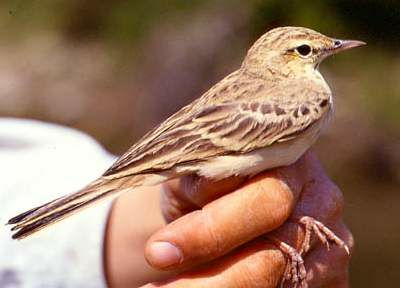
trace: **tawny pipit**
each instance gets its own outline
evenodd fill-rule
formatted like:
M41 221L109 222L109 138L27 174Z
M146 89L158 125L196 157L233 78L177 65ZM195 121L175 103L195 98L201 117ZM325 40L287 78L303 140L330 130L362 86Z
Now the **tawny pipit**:
M13 231L17 231L12 238L23 238L61 219L86 206L106 197L130 190L140 185L153 185L174 178L193 173L216 180L235 175L244 176L251 176L267 169L288 165L296 161L314 142L325 127L332 112L332 92L318 70L320 62L328 56L347 49L363 45L360 41L333 39L309 29L298 27L284 27L273 29L264 35L252 46L239 69L226 77L199 98L173 115L147 134L134 145L99 178L78 192L55 200L21 214L9 220L9 224L14 224ZM346 248L343 242L321 223L309 217L305 217L299 220L305 225L307 240L312 230L325 242L332 241ZM292 275L304 278L304 268L299 254L284 243L277 242L290 257ZM301 253L306 252L309 246L306 240Z

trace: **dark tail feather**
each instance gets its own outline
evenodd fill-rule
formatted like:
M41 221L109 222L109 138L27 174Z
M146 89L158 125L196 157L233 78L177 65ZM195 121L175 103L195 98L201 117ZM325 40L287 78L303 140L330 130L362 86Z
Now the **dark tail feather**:
M18 229L18 225L24 224L54 210L61 207L67 203L71 203L73 201L82 199L83 197L87 197L96 192L101 193L100 189L103 184L104 186L107 182L101 179L94 181L80 191L58 198L45 204L29 210L18 215L10 219L7 224L16 224L12 230Z
M59 211L53 212L48 215L33 221L28 224L22 224L22 226L14 226L11 231L19 230L11 236L14 239L21 239L26 237L54 223L62 220L71 214L99 200L108 196L114 192L113 189L89 200L80 202L80 203L69 206Z
M139 186L145 180L145 175L139 175L136 177L113 179L101 178L93 182L83 189L73 194L62 197L43 205L20 214L12 218L7 223L14 226L10 229L17 232L11 236L14 239L21 239L30 235L69 216L74 213L97 202L102 199L118 194L123 191L129 189Z
M27 217L32 213L45 206L47 204L45 204L29 210L14 217L8 220L7 225L10 225L15 224L22 221L23 220Z

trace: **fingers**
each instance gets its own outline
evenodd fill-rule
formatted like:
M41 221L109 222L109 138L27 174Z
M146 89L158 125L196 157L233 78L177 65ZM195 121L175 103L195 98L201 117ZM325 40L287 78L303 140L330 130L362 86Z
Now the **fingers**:
M178 219L156 233L149 239L145 253L146 258L152 266L159 269L186 268L199 263L212 260L257 237L280 226L290 215L295 203L295 194L299 195L300 187L296 187L297 191L289 187L280 176L272 172L267 172L256 177L236 190L204 206L202 210L192 212Z
M186 288L199 287L203 288L214 287L233 287L237 288L246 287L277 287L281 279L282 274L285 268L286 260L280 250L276 249L273 245L267 243L264 239L258 238L219 259L193 271L187 272L166 281L149 284L141 288ZM342 288L348 287L348 270L349 258L343 250L337 247L327 250L323 245L319 244L305 259L305 264L307 268L307 280L309 287ZM335 231L346 243L350 247L352 247L352 236L342 222L335 226ZM285 225L292 225L289 223Z
M303 216L308 215L328 224L334 224L340 216L343 200L340 192L324 174L316 159L309 153L291 166L264 173L247 182L234 191L206 205L203 209L192 212L180 218L154 234L149 240L145 250L146 259L154 268L161 269L187 268L193 265L214 259L251 240L278 227L289 217L296 199L300 195L300 200L296 207L295 215ZM188 185L184 188L183 182L172 182L172 189L178 189L174 185L180 185L179 197L187 202L177 201L172 206L170 201L169 207L176 207L175 211L191 211L195 204L202 205L202 201L220 193L214 189L209 181L199 178L191 178L193 185ZM294 247L299 248L303 238L303 229L298 225L286 225L275 232L278 239L286 239ZM242 180L237 178L218 182L217 186L225 193L232 191L232 187L238 186ZM206 190L207 197L200 196ZM183 206L182 203L190 203L189 205ZM177 199L172 197L166 197L169 199Z
M252 287L263 287L268 288L277 287L285 267L285 259L279 250L264 241L254 241L242 248L234 251L230 254L202 268L186 273L182 274L177 277L166 282L161 282L149 284L141 288L184 288L233 287L237 288Z

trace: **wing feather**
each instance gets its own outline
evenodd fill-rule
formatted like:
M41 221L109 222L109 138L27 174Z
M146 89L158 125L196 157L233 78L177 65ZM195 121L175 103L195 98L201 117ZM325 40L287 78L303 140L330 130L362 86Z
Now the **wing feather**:
M317 100L311 101L295 101L283 93L289 89L266 89L263 81L263 89L249 81L253 86L241 88L246 92L255 94L249 101L248 97L241 98L237 95L224 95L228 93L240 93L241 89L237 89L233 92L219 84L219 88L212 89L202 97L179 111L146 135L114 164L104 175L109 177L115 174L122 175L155 172L172 168L176 165L194 161L203 161L208 158L223 155L244 153L271 145L276 142L289 141L320 119L325 112L330 109L330 105L321 106ZM322 95L306 89L301 89L297 92L302 99L309 97L322 97ZM226 101L226 99L235 99L235 101ZM323 97L329 97L328 93Z

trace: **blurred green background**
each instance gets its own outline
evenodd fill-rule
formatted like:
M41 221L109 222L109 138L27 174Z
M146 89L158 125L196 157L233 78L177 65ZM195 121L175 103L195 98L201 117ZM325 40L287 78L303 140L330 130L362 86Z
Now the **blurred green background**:
M329 130L319 141L315 149L329 174L344 192L346 200L345 218L356 239L356 248L351 267L351 287L397 287L400 264L400 115L400 1L343 1L264 1L258 0L240 1L158 0L150 1L40 0L0 1L0 115L31 118L59 123L80 129L92 135L113 153L120 154L150 128L183 105L197 97L211 85L238 66L247 49L258 36L273 27L286 25L305 26L338 38L354 38L368 42L368 46L329 59L322 65L321 70L336 95L336 116Z

